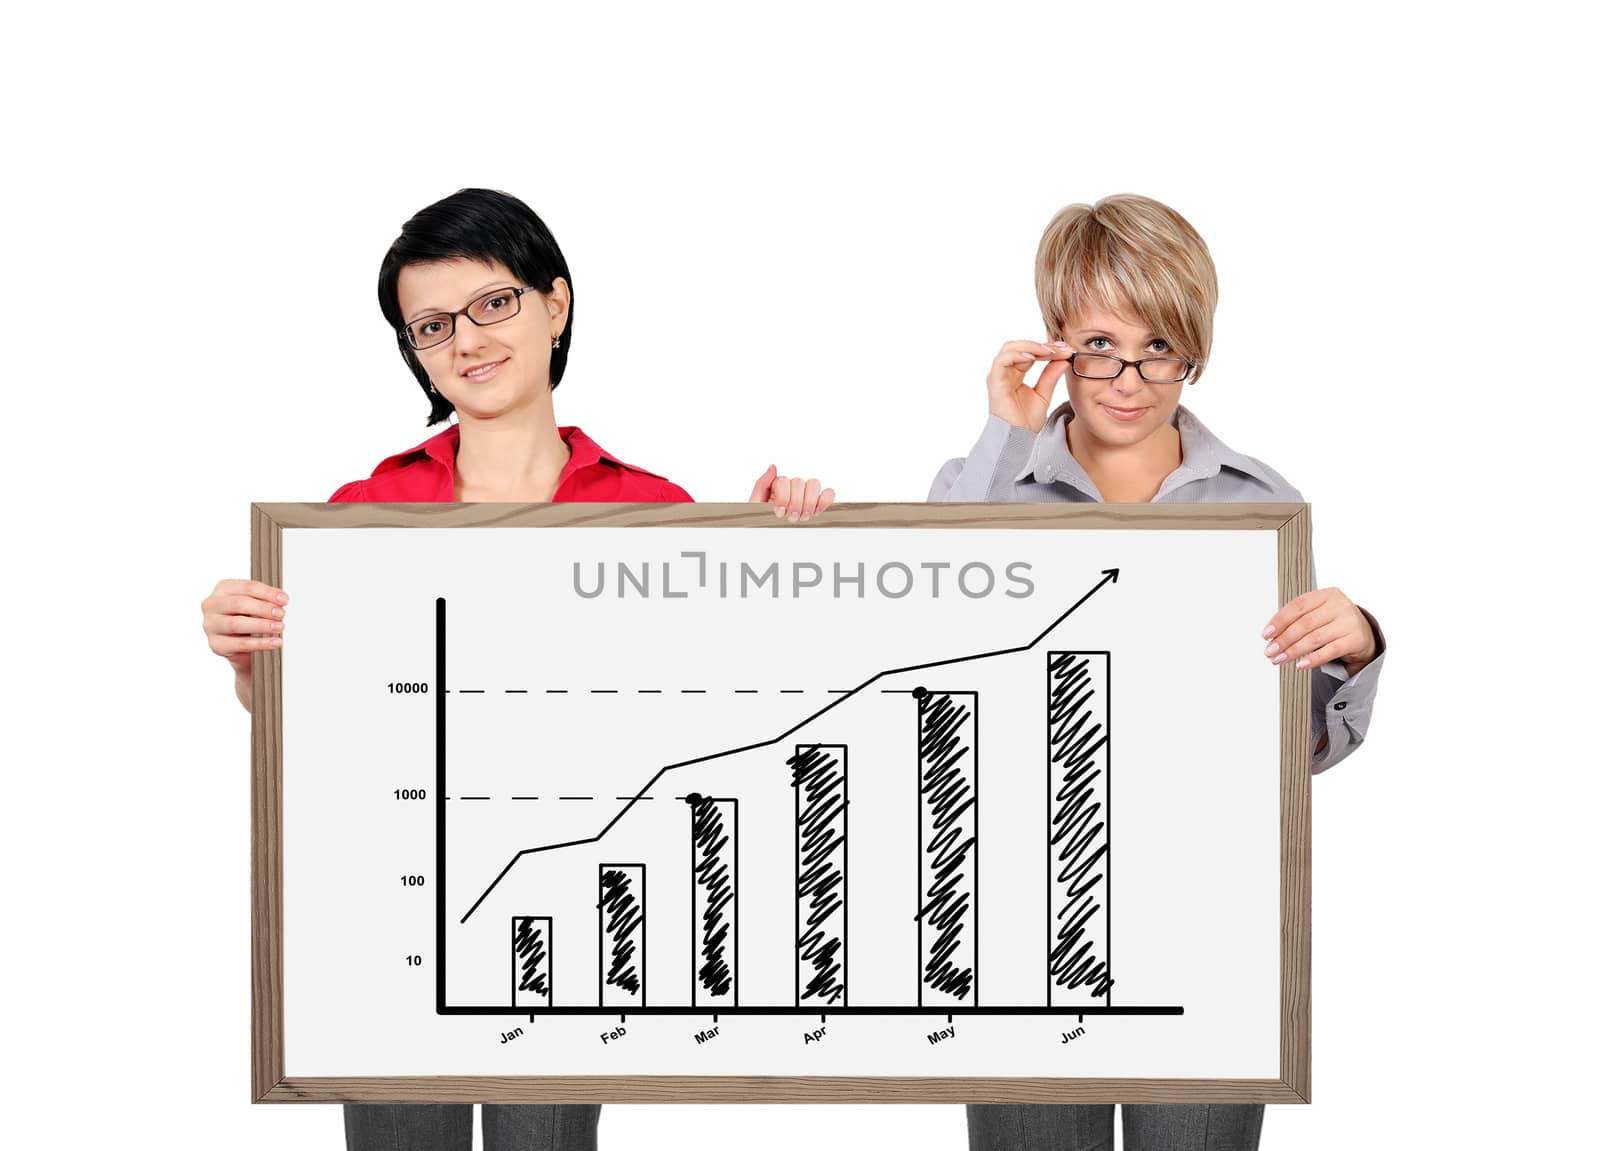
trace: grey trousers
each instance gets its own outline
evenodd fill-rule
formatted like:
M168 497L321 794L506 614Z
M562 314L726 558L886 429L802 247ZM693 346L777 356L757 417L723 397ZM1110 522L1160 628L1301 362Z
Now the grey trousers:
M971 1105L966 1110L971 1151L1113 1151L1113 1105ZM1124 1151L1256 1151L1265 1110L1262 1105L1123 1105ZM344 1112L347 1151L470 1151L472 1139L471 1105L345 1105ZM484 1151L595 1151L600 1107L587 1105L485 1105L484 1110Z
M473 1107L469 1104L358 1105L343 1107L347 1151L470 1151L472 1145ZM519 1105L483 1104L483 1151L595 1151L600 1110L599 1105Z
M971 1151L1113 1151L1113 1104L1095 1105L969 1105L966 1110ZM1265 1106L1258 1105L1122 1105L1123 1151L1254 1151L1258 1146Z

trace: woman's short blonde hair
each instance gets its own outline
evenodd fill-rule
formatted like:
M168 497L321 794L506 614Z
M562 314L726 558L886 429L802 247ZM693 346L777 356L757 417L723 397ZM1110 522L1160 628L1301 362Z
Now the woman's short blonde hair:
M1045 230L1036 255L1036 293L1050 338L1063 339L1071 320L1092 306L1133 322L1143 322L1170 344L1176 353L1197 364L1193 379L1198 379L1210 351L1217 296L1217 277L1207 246L1196 230L1176 211L1153 199L1129 193L1105 197L1094 204L1072 204L1058 211Z

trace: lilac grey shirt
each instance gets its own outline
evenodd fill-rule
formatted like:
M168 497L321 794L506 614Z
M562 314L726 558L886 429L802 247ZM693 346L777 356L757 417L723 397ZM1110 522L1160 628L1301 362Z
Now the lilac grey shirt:
M1037 434L992 416L966 458L949 460L935 477L927 499L932 502L1104 502L1094 483L1068 449L1064 425L1074 417L1070 403L1060 405ZM1181 465L1166 477L1152 502L1305 502L1299 492L1268 465L1229 449L1181 404L1174 415L1182 447ZM1322 772L1352 753L1365 740L1387 645L1375 618L1363 608L1374 634L1378 655L1354 676L1350 676L1342 661L1334 660L1314 670L1312 712L1313 748L1327 735L1327 745L1313 757L1312 773ZM1316 586L1314 561L1311 586Z

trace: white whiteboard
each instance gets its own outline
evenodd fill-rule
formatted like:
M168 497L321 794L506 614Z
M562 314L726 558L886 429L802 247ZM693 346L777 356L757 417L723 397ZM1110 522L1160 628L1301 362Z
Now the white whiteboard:
M826 521L799 528L284 528L281 559L294 622L283 649L283 955L286 1076L721 1075L1073 1076L1277 1079L1280 1065L1279 672L1261 655L1260 629L1279 604L1276 534L1257 530L830 529ZM1078 863L1082 890L1055 876ZM435 641L444 636L444 693Z

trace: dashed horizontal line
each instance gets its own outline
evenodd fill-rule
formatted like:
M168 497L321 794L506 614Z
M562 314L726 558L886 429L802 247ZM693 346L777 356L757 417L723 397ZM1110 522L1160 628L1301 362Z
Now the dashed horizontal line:
M658 797L629 795L613 797L619 802L640 801L652 801ZM597 798L593 796L557 796L556 800L583 801L591 801ZM508 798L514 801L537 801L542 797L530 795L515 795ZM464 800L491 800L491 796L471 796L451 797L447 796L446 799L458 798Z
M735 694L760 694L764 691L775 691L779 694L803 694L812 689L778 689L736 688L730 690ZM590 694L621 694L630 689L610 689L591 688L575 690L586 691ZM445 689L443 693L476 694L485 694L488 689ZM670 689L650 688L631 689L635 694L661 694ZM542 688L544 694L571 694L574 689ZM823 689L827 694L842 695L852 694L855 689ZM708 694L711 689L676 689L682 694ZM529 694L531 689L509 689L502 689L505 694Z

